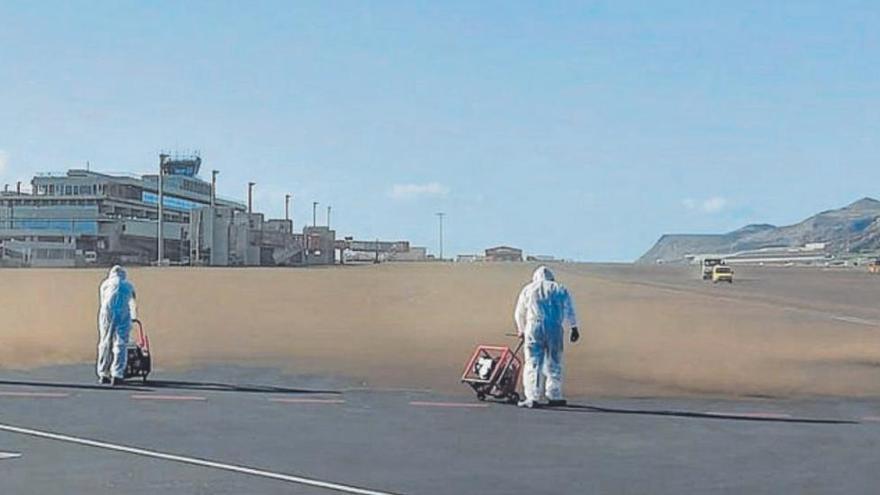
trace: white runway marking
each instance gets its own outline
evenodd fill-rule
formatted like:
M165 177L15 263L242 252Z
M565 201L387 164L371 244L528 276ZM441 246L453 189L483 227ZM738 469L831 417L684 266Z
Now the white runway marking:
M14 453L0 452L0 460L4 460L20 458L23 455L19 453Z
M171 454L82 438L49 432L17 427L10 425L0 424L0 431L2 431L73 444L169 461L231 472L280 481L358 495L396 495L392 493L361 488L353 486L279 473L242 466Z
M136 400L147 400L170 401L207 401L206 397L200 396L167 395L136 394L131 396L131 399Z
M343 404L347 401L340 399L328 399L306 398L270 398L269 401L276 403L307 404Z
M487 404L463 403L447 402L435 402L415 401L408 403L412 406L421 407L429 407L452 408L487 408L490 406Z
M0 397L25 398L66 398L70 395L66 393L38 392L22 392L0 391Z
M856 317L844 316L833 316L832 319L839 321L855 324L863 325L868 326L878 326L878 322L870 320L860 318Z

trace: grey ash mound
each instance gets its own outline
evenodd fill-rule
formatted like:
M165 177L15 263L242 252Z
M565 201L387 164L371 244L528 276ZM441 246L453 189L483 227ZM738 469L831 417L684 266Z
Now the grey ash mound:
M664 234L651 249L638 259L636 263L683 263L685 254L708 253L724 254L770 247L799 247L809 243L823 242L830 253L852 252L865 253L880 250L880 201L872 198L863 198L843 208L825 211L793 225L779 227L767 224L753 224L725 234L694 235L688 234Z

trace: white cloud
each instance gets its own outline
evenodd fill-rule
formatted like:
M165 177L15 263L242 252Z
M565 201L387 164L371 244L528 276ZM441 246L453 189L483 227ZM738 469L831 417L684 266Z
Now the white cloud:
M711 213L715 213L720 211L727 206L727 200L722 197L713 197L706 200L702 203L702 208L704 212Z
M449 189L445 186L436 182L421 184L395 184L389 192L389 196L393 199L398 200L413 200L432 197L444 197L449 194Z
M696 200L689 198L682 200L682 204L686 209L698 211L709 214L712 214L720 212L728 206L728 200L725 198L716 196L701 200Z

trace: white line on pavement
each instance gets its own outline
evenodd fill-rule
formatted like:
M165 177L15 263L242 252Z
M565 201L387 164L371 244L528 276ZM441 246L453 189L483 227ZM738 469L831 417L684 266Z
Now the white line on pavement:
M437 402L415 401L408 403L412 406L421 407L429 407L452 408L487 408L490 406L487 404L463 403L449 402Z
M340 399L328 399L306 398L269 398L269 402L279 403L302 404L343 404L347 401Z
M207 401L206 397L200 396L167 395L133 394L130 399L137 400L147 400L170 401Z
M395 495L389 492L378 491L341 484L279 473L242 466L171 454L71 436L49 432L18 427L11 425L0 424L0 431L13 433L102 449L186 464L231 472L303 485L357 495Z
M36 392L20 392L4 391L0 391L0 397L25 398L66 398L70 395L66 393Z
M848 316L833 316L832 319L839 321L855 324L863 325L868 326L880 326L876 321L869 320L861 318Z
M19 458L23 455L19 453L14 453L0 452L0 460L4 460L11 459Z

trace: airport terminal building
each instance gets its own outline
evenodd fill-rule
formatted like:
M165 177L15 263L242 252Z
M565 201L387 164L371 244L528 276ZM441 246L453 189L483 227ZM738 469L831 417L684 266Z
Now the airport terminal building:
M121 264L150 264L158 258L159 175L128 176L104 174L82 169L73 169L62 175L44 174L32 178L30 192L24 193L19 185L14 191L4 190L0 195L0 266L76 266ZM168 263L231 266L329 264L334 262L335 232L326 227L306 227L302 234L294 234L291 220L265 220L262 214L249 212L247 206L240 202L216 197L214 185L199 178L201 157L194 155L162 159L162 171L164 256Z

